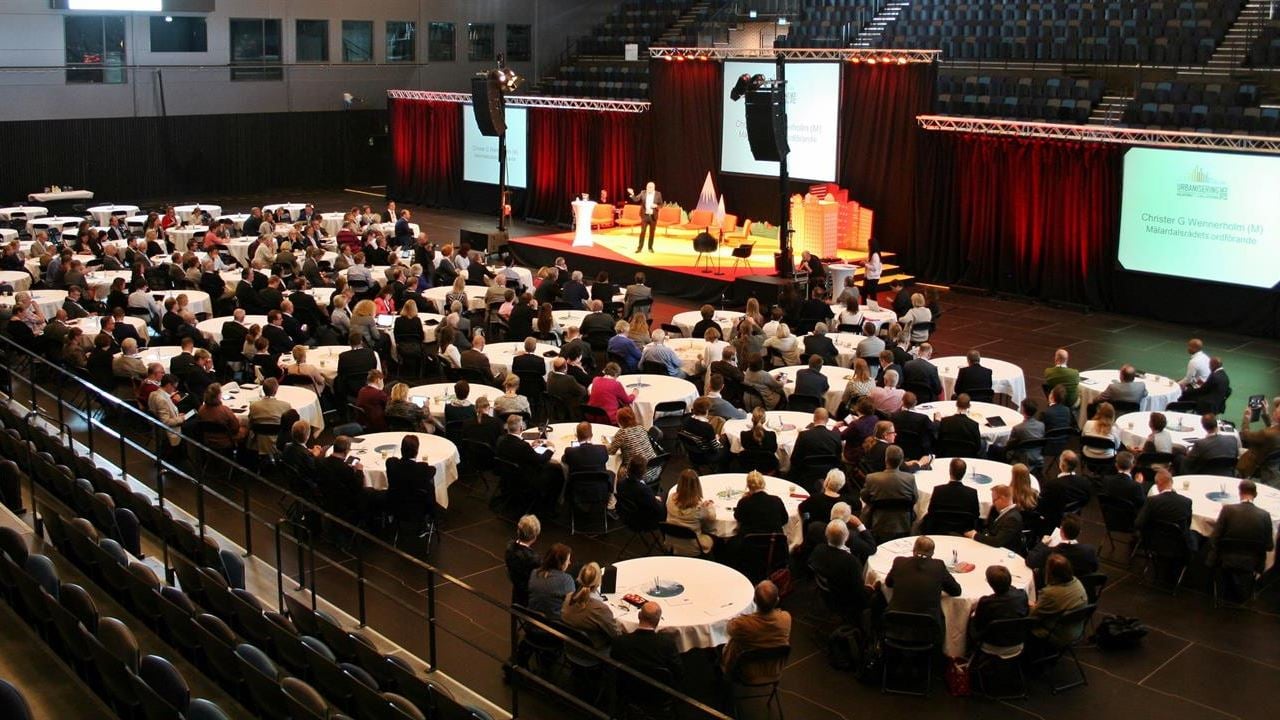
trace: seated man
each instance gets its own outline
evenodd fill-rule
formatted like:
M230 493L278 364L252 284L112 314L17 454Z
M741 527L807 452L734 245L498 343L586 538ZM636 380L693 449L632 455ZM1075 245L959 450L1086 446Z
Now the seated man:
M1226 402L1231 393L1230 381L1219 357L1214 357L1209 360L1210 374L1201 384L1186 386L1179 398L1180 402L1194 402L1196 413L1220 413L1225 411Z
M971 530L965 533L966 537L990 546L1002 548L1020 554L1024 552L1021 534L1023 527L1021 512L1013 501L1011 488L1004 484L992 486L992 506L982 532Z
M1201 424L1206 435L1195 442L1187 452L1183 460L1182 474L1199 474L1207 471L1215 460L1231 460L1231 464L1226 466L1225 471L1228 475L1234 474L1234 461L1240 453L1237 436L1219 433L1218 415L1210 412L1202 415Z
M1097 398L1097 402L1116 402L1139 403L1149 394L1145 383L1136 382L1136 368L1131 364L1124 364L1119 371L1119 379L1109 384Z
M1049 391L1060 385L1064 387L1065 395L1063 402L1070 409L1078 406L1078 389L1080 377L1078 370L1069 367L1069 352L1063 348L1059 348L1054 355L1054 365L1044 370L1044 385Z
M738 616L730 620L726 628L727 639L721 658L721 665L727 676L736 677L746 683L757 684L769 683L780 679L783 669L782 661L766 664L760 663L741 668L737 667L738 658L747 650L771 648L789 645L792 620L788 612L779 608L780 594L776 586L770 580L765 580L756 585L754 593L754 612Z
M1122 450L1115 455L1115 472L1103 477L1100 495L1106 495L1112 498L1126 501L1132 506L1135 513L1145 504L1146 492L1144 486L1133 477L1133 471L1135 460L1133 453L1127 450Z
M961 588L942 561L934 558L935 543L929 536L920 536L915 539L911 556L896 557L888 574L884 580L884 585L894 590L887 606L888 611L898 611L924 614L935 618L936 628L926 637L886 628L886 633L903 640L916 642L933 640L939 643L943 637L944 621L941 608L941 597L943 593L953 597L961 595Z
M804 352L821 358L823 363L836 366L839 354L831 338L827 336L828 326L823 322L819 322L814 326L813 333L804 337Z
M1098 572L1099 564L1096 546L1079 542L1079 537L1083 523L1078 515L1067 515L1063 519L1055 535L1050 537L1050 544L1040 543L1028 553L1026 563L1035 575L1037 587L1044 586L1044 572L1049 554L1058 554L1067 558L1076 577Z
M928 533L957 532L968 532L977 527L980 509L977 491L963 483L968 466L963 458L952 458L949 465L949 482L935 488L931 495L923 525ZM941 522L938 518L930 519L938 511L948 513L946 529L940 529ZM966 516L968 520L965 527L959 527L959 516Z
M526 480L531 480L533 492L540 513L550 517L554 515L555 502L559 499L564 480L563 470L559 463L552 460L553 453L547 441L536 440L537 449L521 436L526 428L524 418L518 414L512 414L507 417L504 434L500 436L494 446L494 453L496 457L522 469ZM516 490L507 486L504 490Z
M803 468L811 458L825 456L838 460L841 455L842 448L841 435L828 426L829 418L827 410L822 406L814 411L811 424L798 433L791 455L791 468Z
M792 395L797 395L815 398L820 401L824 401L830 386L828 377L821 371L824 363L822 356L812 355L808 362L808 366L797 371Z
M687 375L682 368L682 362L674 350L666 345L666 333L660 329L651 331L651 342L644 349L641 355L641 362L649 362L661 364L665 367L667 375L684 379Z
M725 420L736 419L744 419L748 416L744 410L735 406L721 396L725 385L725 379L723 375L717 374L711 374L708 379L708 391L706 395L711 404L708 412L710 416L721 418Z
M637 615L638 626L633 632L621 635L613 640L610 655L616 661L639 671L665 670L673 681L678 684L682 677L682 665L680 655L673 634L657 632L663 614L661 605L651 600L641 607Z
M815 576L821 579L842 611L842 616L854 619L855 623L861 625L861 617L867 606L868 590L863 581L865 571L862 561L850 551L847 545L850 533L848 525L841 519L829 520L825 528L825 543L814 548L809 557L808 566Z
M967 365L958 370L957 378L952 396L953 400L959 393L968 393L982 397L989 396L993 391L993 373L991 369L981 365L981 353L975 349L971 349L966 355Z
M1245 479L1238 483L1239 503L1224 505L1220 510L1211 539L1211 548L1208 564L1212 567L1234 572L1225 573L1228 597L1248 600L1248 588L1237 587L1239 576L1245 576L1249 573L1263 573L1266 568L1266 555L1275 548L1272 519L1268 512L1256 506L1257 487L1253 480ZM1236 543L1253 543L1253 551L1240 546L1227 546L1228 541Z
M982 596L974 606L969 623L969 635L975 639L980 638L992 622L1027 617L1029 610L1028 599L1025 590L1012 587L1012 577L1007 567L996 563L987 567L985 573L987 582L993 591L991 595ZM984 642L980 648L982 652L1003 657L1010 657L1021 651L1022 644L1003 646Z

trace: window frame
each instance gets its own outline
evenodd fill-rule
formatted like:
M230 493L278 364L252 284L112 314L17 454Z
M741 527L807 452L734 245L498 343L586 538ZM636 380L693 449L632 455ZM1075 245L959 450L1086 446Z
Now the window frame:
M343 63L358 64L373 64L376 59L374 24L374 20L354 20L342 19L340 27L340 35L342 42L341 55ZM351 59L348 55L348 47L347 36L350 25L352 30L356 26L364 26L367 30L367 59Z
M295 18L294 57L296 64L327 64L331 62L330 34L330 21L326 18ZM321 57L317 59L303 59L300 54L303 46L301 34L304 23L309 25L321 26L325 29L322 35Z
M230 17L228 21L228 40L230 72L230 80L234 82L276 82L284 80L283 35L283 19L277 18ZM255 60L236 60L235 41L237 37L235 30L236 23L257 23L259 30L259 41L262 52ZM271 55L266 54L267 44L267 23L273 23L276 31L277 54L274 61L269 59Z

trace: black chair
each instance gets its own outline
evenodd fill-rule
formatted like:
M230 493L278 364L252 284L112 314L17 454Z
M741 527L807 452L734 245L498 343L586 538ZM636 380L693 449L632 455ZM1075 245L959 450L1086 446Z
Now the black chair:
M669 539L673 538L678 539L691 541L691 547L699 547L699 557L705 557L706 553L702 551L698 541L698 534L693 530L687 527L667 522L660 522L658 526L662 536L662 545L666 548L670 549Z
M789 555L789 550L785 533L751 533L736 539L733 547L734 567L748 577L754 585L768 578L773 572L786 566Z
M1244 603L1254 599L1260 568L1253 563L1252 558L1265 556L1267 549L1264 543L1257 541L1223 537L1213 540L1216 559L1212 567L1212 589L1214 606L1218 607L1224 604L1224 598L1232 594L1225 602L1231 604Z
M1236 457L1226 456L1212 457L1203 461L1196 474L1210 475L1233 478L1237 476L1236 467L1238 461Z
M1153 582L1158 584L1171 579L1170 590L1171 594L1175 594L1186 572L1190 554L1187 542L1187 528L1175 523L1164 521L1155 521L1143 528L1140 534L1138 548L1142 550L1146 559L1146 570L1151 572Z
M780 468L780 462L775 452L765 450L743 450L736 457L739 468L744 472L755 470L767 475L776 475Z
M779 689L781 678L781 671L790 655L791 648L788 644L781 646L749 649L741 653L725 673L730 683L735 715L740 717L753 715L743 713L744 701L765 700L766 716L772 716L768 709L775 707L779 720L784 718ZM743 670L753 665L777 666L779 670L777 677L762 681L747 681Z
M993 700L1025 699L1028 695L1021 661L1024 641L1034 621L1030 616L992 621L976 639L980 647L1017 648L1016 652L1011 650L1001 655L996 655L979 650L970 664L970 673L974 680L978 694ZM992 693L993 678L1004 668L1011 668L1009 674L1017 678L1016 692Z
M1043 457L1056 457L1064 450L1071 437L1077 434L1076 428L1069 426L1064 428L1056 428L1047 432L1044 439L1045 441L1043 452Z
M793 394L788 397L787 404L788 410L799 412L811 413L820 407L825 407L825 399L819 397L807 395Z
M603 408L586 404L583 404L580 408L582 416L582 420L593 424L610 425L615 425Z
M897 611L887 611L882 620L884 632L882 643L883 649L881 687L882 693L914 695L925 697L929 694L932 674L933 656L937 649L941 630L935 617L928 614ZM914 661L924 666L924 690L917 690L889 687L889 675L898 658L907 662Z
M4 680L0 680L0 715L11 720L33 720L32 712L23 694L12 684Z
M1078 576L1078 578L1085 589L1089 604L1098 605L1109 579L1107 575L1099 572L1096 572Z
M966 458L974 458L982 456L980 444L967 439L949 438L940 438L934 448L935 454L939 457Z
M135 685L145 715L148 720L168 720L186 711L190 701L190 689L185 679L177 669L165 658L154 655L147 655L141 659Z
M840 459L834 455L811 455L799 463L793 463L790 469L789 474L791 480L812 492L818 492L825 477L831 469L840 467Z
M1057 620L1057 625L1070 625L1080 628L1075 636L1064 644L1051 647L1049 652L1034 660L1033 666L1051 669L1065 656L1070 658L1074 664L1077 678L1062 684L1050 682L1051 694L1056 694L1065 690L1088 684L1083 668L1074 650L1085 638L1087 628L1097 607L1095 604L1087 604L1079 608L1062 614Z
M641 359L639 366L640 373L660 375L665 376L669 374L667 366L661 362Z
M654 408L653 427L658 429L662 434L662 445L669 453L672 449L677 436L686 418L688 409L686 403L682 400L660 402Z
M1095 479L1107 472L1114 466L1114 454L1118 448L1113 438L1087 434L1080 437L1081 447L1105 453L1107 457L1094 458L1085 453L1080 454L1084 474Z
M677 433L681 444L684 450L690 466L701 473L714 472L718 470L718 464L720 460L721 449L706 442L700 437L689 432L682 430Z
M1129 557L1132 558L1136 545L1134 536L1136 531L1134 525L1138 511L1130 501L1119 498L1115 498L1104 493L1098 495L1098 499L1105 530L1107 541L1114 551L1115 545L1115 535L1120 534L1128 535L1127 539L1121 540L1131 546Z
M975 529L977 517L963 511L947 510L934 510L929 512L922 518L921 529L922 533L929 534L963 535L967 531Z
M580 519L587 528L598 528L597 532L607 533L609 529L609 515L607 509L608 500L612 492L613 480L607 471L579 471L568 474L566 498L570 506L570 523L571 535L577 534Z

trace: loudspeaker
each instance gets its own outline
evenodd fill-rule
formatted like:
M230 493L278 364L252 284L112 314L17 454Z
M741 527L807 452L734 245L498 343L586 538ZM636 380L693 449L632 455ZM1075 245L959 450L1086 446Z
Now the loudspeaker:
M750 91L745 98L745 113L748 137L753 156L758 161L779 161L789 150L784 131L784 117L781 90L759 89Z
M472 103L475 119L482 135L492 137L497 137L506 133L504 106L501 93L496 80L490 80L487 76L483 77L472 77Z

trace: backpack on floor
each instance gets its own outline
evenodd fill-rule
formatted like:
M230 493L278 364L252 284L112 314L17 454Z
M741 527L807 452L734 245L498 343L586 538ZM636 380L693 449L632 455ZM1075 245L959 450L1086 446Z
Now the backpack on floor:
M1149 633L1149 628L1136 618L1115 615L1106 618L1099 623L1091 640L1100 648L1104 650L1113 650L1130 648L1135 646Z
M832 668L842 671L854 671L860 668L864 659L864 637L862 631L854 625L843 625L834 630L829 636L827 642L827 653L828 661Z

